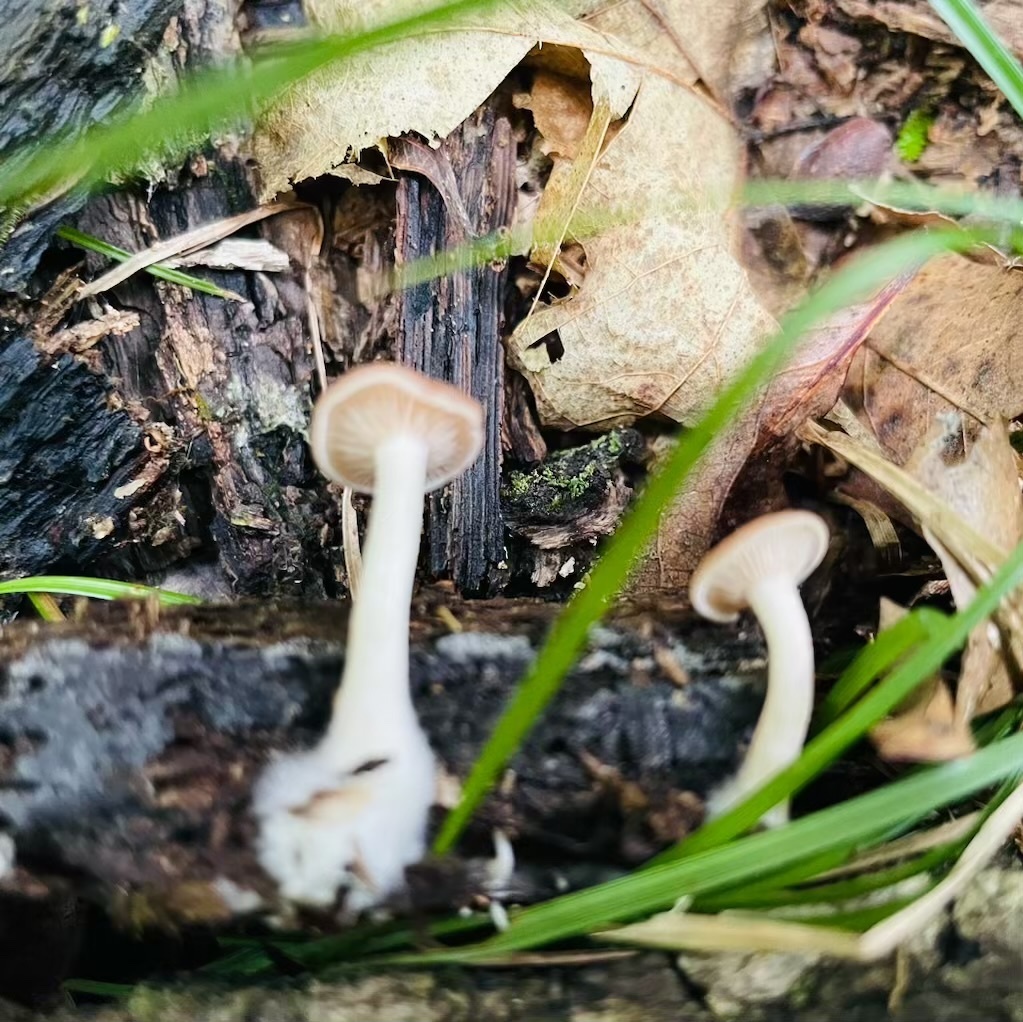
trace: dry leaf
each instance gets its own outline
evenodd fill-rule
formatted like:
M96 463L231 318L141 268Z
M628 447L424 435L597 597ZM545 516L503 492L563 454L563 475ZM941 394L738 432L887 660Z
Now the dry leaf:
M541 69L535 73L527 105L533 114L536 127L545 142L545 152L574 160L587 133L593 111L593 103L589 81Z
M751 80L758 84L765 80L773 66L774 54L763 0L624 0L608 0L587 18L588 23L609 34L628 39L650 56L657 65L674 75L678 81L691 83L701 79L723 103L731 93L736 80Z
M800 346L786 368L776 376L762 398L709 450L688 482L681 496L663 513L652 553L640 570L633 585L633 595L653 594L666 589L683 591L693 569L720 533L750 518L787 505L781 478L794 441L786 434L805 418L824 414L834 403L850 359L907 279L898 278L864 303L849 307L811 333Z
M926 0L833 0L835 6L850 17L863 18L882 23L895 32L904 32L955 45L963 45ZM1018 0L988 0L983 6L983 16L1000 40L1004 41L1016 54L1023 56L1023 29Z
M455 17L442 27L357 54L315 73L293 87L260 121L253 140L254 152L263 172L263 196L271 196L288 188L291 182L338 171L357 160L361 151L408 132L416 132L429 139L447 136L485 100L538 42L556 43L583 48L590 43L597 51L624 54L628 51L584 25L573 21L570 13L579 3L512 0ZM350 32L394 19L395 10L392 0L315 0L306 6L311 22L323 32ZM417 0L402 12L436 7L435 0Z
M945 415L936 424L906 465L907 471L1007 555L1023 538L1023 512L1016 461L1005 424L999 419L990 427L965 431L960 417ZM985 623L972 632L964 657L957 691L956 706L958 721L967 723L977 714L1000 708L1013 699L1013 688L997 631ZM941 560L957 606L962 607L972 600L977 588L970 576L931 530L925 528L924 535ZM968 446L963 453L964 439Z
M567 299L541 307L518 327L509 341L509 360L530 382L542 420L556 427L602 429L655 413L690 425L775 328L736 257L736 227L722 208L738 180L738 147L730 122L693 92L666 78L647 74L624 124L615 125L612 111L597 102L585 137L575 147L575 160L558 159L542 201L539 222L596 224L596 236L566 237L585 248L586 276ZM746 418L717 442L677 505L665 512L652 557L635 584L634 592L682 587L721 525L722 509L751 454L758 452L757 497L765 509L781 500L780 479L786 452L775 443L808 414L823 413L833 402L849 359L905 279L817 332ZM686 81L686 55L671 32L655 30L696 15L690 4L642 2L605 8L589 22L607 32L617 28L654 63ZM733 9L696 5L703 21L723 40L735 37ZM534 251L534 259L560 267L556 243Z
M615 208L623 210L623 222L611 223L585 242L588 270L582 286L569 300L541 308L519 325L509 340L509 359L529 379L543 421L562 428L606 428L657 412L684 423L692 421L731 375L749 358L773 326L732 252L732 226L707 193L728 196L736 180L737 146L732 127L712 108L690 91L652 74L643 81L628 120L590 170L565 162L557 166L541 206L540 220L564 210L566 195L578 194L577 213L596 222ZM564 354L552 363L541 340L557 330ZM593 117L602 135L608 114L598 104Z
M936 762L959 758L976 750L969 724L957 715L954 701L945 683L938 679L932 679L918 688L910 705L894 716L875 725L870 732L870 736L881 757L889 761Z
M1019 366L1023 360L1023 334L1019 328L1021 278L1015 274L973 262L954 254L931 260L905 289L854 361L845 390L846 399L898 464L904 464L936 415L958 406L987 421L998 418L1011 419L1023 413L1023 390L1019 385Z
M881 452L837 431L826 431L813 422L806 422L798 432L803 438L826 447L865 473L896 498L921 524L923 533L947 566L954 565L951 575L961 572L968 587L988 580L1009 552L972 524L943 495L932 490L931 484L955 492L956 482L923 483L891 461ZM977 648L972 661L966 664L960 686L964 697L956 712L964 721L969 719L979 704L989 708L1006 694L1005 682L992 672L990 655L984 650L985 633L972 641L969 648ZM1002 629L1003 638L1015 664L1023 663L1023 602L1018 595L1012 594L1003 600L995 615ZM1018 513L1018 491L1005 511L996 510L995 517L1000 515L998 529L1005 529ZM968 513L978 503L967 495L962 502Z
M954 255L933 260L916 275L855 361L845 390L848 402L896 464L902 464L939 507L951 509L973 534L957 549L933 522L905 494L895 494L922 522L924 535L941 559L958 607L970 602L984 573L962 559L974 554L990 571L1023 538L1023 508L1020 500L1017 462L1003 420L1023 412L1018 383L1018 365L1022 351L1017 327L1020 281L1015 274ZM997 634L985 624L971 635L963 660L956 701L957 720L965 724L977 713L1000 707L1012 698L1013 688ZM1003 605L998 618L1016 662L1023 651L1023 605L1014 598ZM962 407L990 426L963 427Z

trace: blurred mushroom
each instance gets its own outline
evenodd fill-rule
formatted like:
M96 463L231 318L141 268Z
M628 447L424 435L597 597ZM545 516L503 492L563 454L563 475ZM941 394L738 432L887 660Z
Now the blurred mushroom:
M354 913L378 902L403 884L405 867L423 856L427 816L435 790L434 757L416 716L409 690L409 612L420 543L424 496L464 471L477 457L483 441L482 406L453 387L391 363L352 369L320 395L314 411L309 440L316 463L327 477L358 492L375 494L366 536L360 592L351 609L344 670L325 737L314 750L281 758L269 767L256 788L254 808L261 825L258 850L261 864L278 881L282 895L289 900L320 906L332 905L341 886L348 889L344 907Z
M765 701L745 759L736 776L708 799L708 814L717 816L756 790L800 755L812 712L815 679L812 637L798 587L822 561L829 544L829 531L821 517L807 511L784 511L763 516L743 526L708 553L692 577L689 593L694 610L712 621L734 622L742 610L750 608L762 626L768 649L768 680ZM786 801L773 808L762 821L769 826L778 826L788 820L788 805Z

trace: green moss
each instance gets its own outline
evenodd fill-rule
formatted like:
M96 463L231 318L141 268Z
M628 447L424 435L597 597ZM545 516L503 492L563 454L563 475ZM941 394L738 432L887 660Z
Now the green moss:
M917 108L910 113L900 130L895 143L896 152L904 162L911 163L918 161L926 149L929 143L928 133L936 118L935 111L924 108Z
M502 488L502 498L508 506L506 510L519 520L544 521L568 520L596 505L603 499L613 469L630 451L638 448L640 441L634 431L618 429L598 438L582 446L552 453L543 464L529 471L511 471Z

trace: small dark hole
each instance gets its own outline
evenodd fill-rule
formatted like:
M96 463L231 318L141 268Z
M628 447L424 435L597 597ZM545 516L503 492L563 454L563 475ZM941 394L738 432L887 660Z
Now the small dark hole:
M548 356L552 364L557 362L564 356L564 346L560 338L556 335L550 335L545 341Z

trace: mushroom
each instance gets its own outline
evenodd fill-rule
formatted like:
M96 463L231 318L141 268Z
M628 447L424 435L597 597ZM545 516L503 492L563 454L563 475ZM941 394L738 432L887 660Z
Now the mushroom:
M829 532L824 520L811 512L790 510L768 514L743 526L708 553L692 577L688 594L695 611L715 622L734 622L742 609L751 608L762 628L768 648L768 677L765 701L745 759L736 776L708 798L708 815L718 815L759 788L800 755L808 730L813 704L815 675L812 637L798 587L818 567L828 548ZM788 803L783 801L762 819L767 826L779 826L788 820Z
M344 907L352 913L371 906L402 886L405 868L424 854L426 824L435 789L435 759L414 711L409 688L409 615L422 526L424 496L462 473L478 456L484 436L482 406L449 384L435 381L400 365L379 363L350 370L320 396L313 413L309 442L317 465L328 479L374 496L365 542L361 590L351 609L345 663L326 734L313 750L280 758L262 776L254 794L254 810L260 822L258 857L287 900L321 906L332 905L341 887L348 888Z

